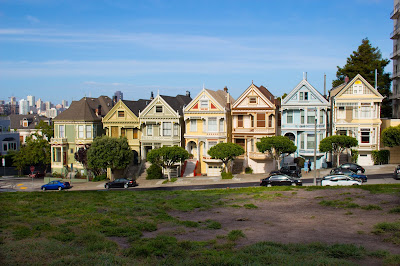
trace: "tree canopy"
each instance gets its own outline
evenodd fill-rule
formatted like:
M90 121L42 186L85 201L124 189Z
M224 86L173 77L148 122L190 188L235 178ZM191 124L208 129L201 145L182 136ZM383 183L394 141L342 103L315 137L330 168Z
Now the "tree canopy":
M51 138L54 137L54 125L52 124L50 125L45 122L42 120L41 120L38 125L35 126L35 129L39 129L40 130L42 135L50 142Z
M322 152L333 152L337 157L337 165L339 165L339 157L340 155L345 149L354 147L358 146L358 140L353 137L342 135L332 135L334 136L327 137L320 141L319 150Z
M264 153L265 152L269 153L267 154L276 161L279 169L281 159L284 154L288 155L296 151L298 149L297 148L292 141L288 138L284 136L272 136L270 137L265 137L261 138L260 142L257 142L256 145L259 151Z
M361 44L356 51L347 58L346 64L342 67L337 66L337 71L336 75L337 79L332 81L332 86L335 87L343 83L347 75L351 80L358 74L362 75L373 87L375 84L375 69L377 70L378 76L378 90L382 96L386 97L383 101L381 109L381 117L391 117L392 108L391 107L391 100L389 100L391 82L389 73L385 73L384 69L391 61L387 59L383 59L380 51L377 47L373 47L367 38L362 40Z
M176 146L170 147L165 146L158 149L151 150L147 155L147 160L154 164L158 165L166 169L167 169L168 175L168 180L171 180L170 173L170 171L174 164L179 163L177 162L182 162L189 158L189 154L184 148Z
M237 144L233 143L219 143L209 149L208 153L211 157L215 159L219 159L223 162L224 166L225 172L228 172L228 163L233 160L238 156L242 155L245 152L243 148Z
M387 128L382 131L382 141L385 146L391 147L400 146L400 125L394 127L392 126Z
M105 136L95 138L89 149L87 151L87 160L89 168L94 170L110 168L112 169L124 169L130 164L133 159L133 153L129 145L126 137L114 138Z
M84 167L86 169L88 168L88 164L87 153L91 145L87 144L85 146L81 147L75 152L74 156L75 160L81 163Z

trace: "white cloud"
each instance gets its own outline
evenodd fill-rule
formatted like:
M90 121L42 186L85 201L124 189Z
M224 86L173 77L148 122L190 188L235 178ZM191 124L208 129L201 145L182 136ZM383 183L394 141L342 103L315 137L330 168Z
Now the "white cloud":
M40 21L39 19L33 16L29 15L28 15L25 17L30 23L35 24L40 22Z

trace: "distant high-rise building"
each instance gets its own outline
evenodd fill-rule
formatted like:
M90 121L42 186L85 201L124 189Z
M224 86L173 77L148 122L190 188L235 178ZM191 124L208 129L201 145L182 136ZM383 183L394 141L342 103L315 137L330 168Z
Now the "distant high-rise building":
M115 96L117 97L116 101L119 102L117 101L123 100L123 93L120 91L116 91L114 95Z
M55 118L59 113L57 109L55 108L48 108L50 109L46 109L45 116L49 118Z
M27 115L29 111L28 101L24 99L21 99L19 102L19 114L23 115Z
M62 106L63 108L67 108L68 106L68 101L64 100L62 100Z
M46 103L45 101L45 110L48 110L52 108L52 106L51 102L47 101Z
M17 105L16 97L10 97L10 101L11 105Z
M35 105L35 96L29 95L27 96L28 106L31 107Z
M391 54L391 58L393 61L392 86L393 90L392 91L392 97L391 95L392 103L392 118L400 118L400 59L400 0L394 0L394 8L392 12L390 17L393 21L393 31L390 37L393 41L393 53Z
M37 102L36 100L36 106L38 113L42 111L44 109L43 106L43 101L39 98Z

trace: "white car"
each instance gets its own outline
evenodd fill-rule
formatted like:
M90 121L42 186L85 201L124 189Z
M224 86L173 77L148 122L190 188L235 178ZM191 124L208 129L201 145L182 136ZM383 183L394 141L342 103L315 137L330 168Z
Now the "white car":
M324 186L345 186L358 185L362 185L362 182L353 179L353 178L343 175L329 175L331 176L324 177L321 181L321 185Z

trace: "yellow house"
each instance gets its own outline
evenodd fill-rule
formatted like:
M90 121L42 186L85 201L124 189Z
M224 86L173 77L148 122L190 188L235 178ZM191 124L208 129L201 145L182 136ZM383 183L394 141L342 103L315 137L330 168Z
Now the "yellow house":
M332 89L330 93L332 107L332 135L345 135L354 137L358 140L359 146L355 148L359 151L358 164L366 166L373 165L372 150L380 150L380 130L381 126L380 111L380 107L383 99L382 95L359 74L350 81Z
M207 152L210 148L221 142L231 142L231 136L232 128L231 124L230 105L235 100L229 95L227 87L223 90L213 91L214 90L204 89L188 104L184 110L185 130L184 138L185 140L185 147L188 152L193 155L193 163L197 165L195 170L196 174L201 174L211 176L220 176L222 163L220 160L212 159ZM189 168L189 160L187 168Z
M121 136L125 136L128 140L129 145L134 153L134 164L138 164L140 161L140 142L141 134L139 116L140 111L144 109L150 102L150 100L145 100L141 99L137 101L120 100L107 114L102 120L105 131L107 136L118 138Z
M381 148L390 151L390 155L389 162L391 164L400 164L400 146L390 147L385 147L381 141ZM383 120L382 118L381 133L385 129L392 126L393 127L399 126L400 124L400 119L390 119L384 118Z

